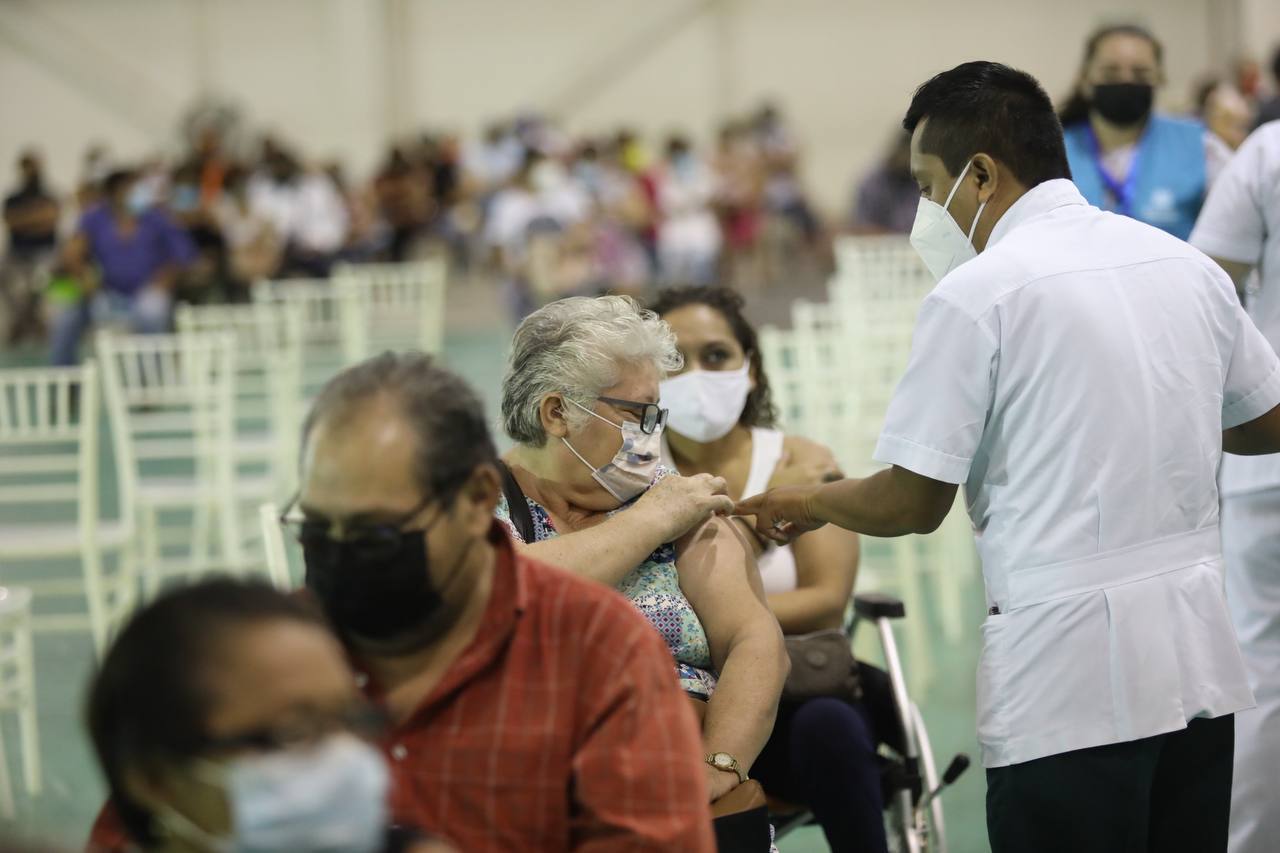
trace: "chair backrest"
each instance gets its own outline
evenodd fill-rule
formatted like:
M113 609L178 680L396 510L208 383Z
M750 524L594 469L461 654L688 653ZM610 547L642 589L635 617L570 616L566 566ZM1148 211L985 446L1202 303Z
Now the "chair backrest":
M278 588L287 590L293 587L288 556L286 549L284 534L280 520L280 510L274 503L264 503L259 508L259 524L265 555L265 563L268 575L274 585Z
M176 325L181 335L227 332L234 336L236 348L235 419L238 428L246 430L269 429L282 442L298 429L302 384L302 319L296 306L280 302L260 302L251 304L204 306L180 305L176 312Z
M350 296L353 311L346 315L350 324L344 336L363 359L385 349L415 349L431 353L439 353L443 348L447 266L441 258L416 262L387 264L342 265L335 270L335 286Z
M92 358L79 367L18 368L0 370L0 505L6 513L39 512L38 518L23 518L27 522L57 516L77 519L83 532L91 536L99 520L99 498L98 489L99 441L98 366ZM120 511L127 518L128 506L122 506ZM5 549L0 541L0 556Z
M194 475L199 481L229 492L233 487L233 392L235 377L235 337L229 333L191 333L179 335L121 335L107 331L97 334L96 345L103 372L105 397L115 443L118 475L137 484L138 478L154 475Z
M300 327L302 350L303 387L305 395L312 396L332 375L363 357L363 345L358 335L352 332L359 327L357 306L351 288L339 288L333 280L323 279L258 280L251 289L254 302L285 305L294 312Z

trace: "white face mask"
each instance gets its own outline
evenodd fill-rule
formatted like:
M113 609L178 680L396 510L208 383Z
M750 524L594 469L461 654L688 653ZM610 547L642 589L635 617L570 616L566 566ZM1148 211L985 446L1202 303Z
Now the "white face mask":
M660 385L660 396L663 404L669 408L668 423L673 431L700 443L715 441L729 433L740 417L750 390L749 364L745 363L739 370L715 371L693 370L663 381Z
M390 777L382 756L371 746L352 735L338 733L313 746L238 757L212 771L229 799L233 828L230 838L215 838L175 811L167 808L156 816L170 832L211 853L374 853L382 848L389 819L386 801Z
M927 198L921 198L910 237L910 241L936 280L940 280L953 270L978 255L971 241L987 202L981 202L967 235L963 231L948 211L949 206L972 163L968 161L953 186L943 206Z
M656 470L660 462L662 425L658 425L651 434L644 434L638 422L615 423L572 400L567 401L601 420L620 429L622 436L621 447L610 462L597 469L572 447L566 437L561 440L581 462L592 470L592 478L623 505L641 494L650 487L656 474Z

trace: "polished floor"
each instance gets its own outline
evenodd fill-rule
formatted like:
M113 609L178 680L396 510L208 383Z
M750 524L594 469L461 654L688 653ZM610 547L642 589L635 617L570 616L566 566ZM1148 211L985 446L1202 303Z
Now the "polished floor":
M60 850L80 849L104 793L81 725L84 688L93 663L88 636L68 633L38 634L36 644L41 749L45 773L45 789L39 797L28 797L22 789L16 724L10 715L0 715L0 728L17 799L17 821L0 823L0 836L38 840ZM930 673L915 680L914 697L922 709L940 765L957 752L968 752L976 764L945 796L949 849L955 853L977 853L987 850L983 802L985 789L974 732L974 675L982 601L981 584L973 577L964 585L961 641L946 639L941 618L926 590L924 611L909 613L909 619L923 622L925 645L906 649L904 667ZM450 292L445 358L451 366L468 378L483 395L490 415L494 418L510 327L501 319L506 315L494 289L479 281L455 285ZM797 294L820 298L820 293L771 292L751 298L752 313L761 321L784 321L786 303ZM807 827L791 833L778 844L783 853L828 850L819 828ZM29 351L0 353L0 366L39 362L41 353ZM874 657L875 644L866 636L859 641L858 650ZM6 573L0 574L0 583L20 582ZM75 566L65 566L61 571L74 572Z

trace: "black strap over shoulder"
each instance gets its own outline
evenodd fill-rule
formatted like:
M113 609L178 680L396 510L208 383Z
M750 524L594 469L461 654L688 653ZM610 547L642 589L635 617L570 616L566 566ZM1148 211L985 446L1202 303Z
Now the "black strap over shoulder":
M502 490L507 503L509 516L511 521L524 543L529 544L536 541L534 524L532 514L524 494L509 468L505 463L499 460L497 465L502 481Z

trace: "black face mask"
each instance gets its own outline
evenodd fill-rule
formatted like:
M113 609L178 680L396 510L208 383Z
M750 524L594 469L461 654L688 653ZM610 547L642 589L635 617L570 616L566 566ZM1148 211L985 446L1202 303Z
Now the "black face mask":
M391 528L372 528L353 540L339 541L328 536L327 524L316 523L312 528L303 527L300 537L306 565L305 584L317 595L330 622L344 640L369 651L390 654L402 654L423 649L448 630L457 616L446 607L440 589L431 581L425 530L401 531ZM446 585L459 573L456 566Z
M1108 83L1094 86L1091 105L1105 120L1119 126L1132 126L1145 120L1152 110L1154 95L1154 88L1151 84L1131 83Z

